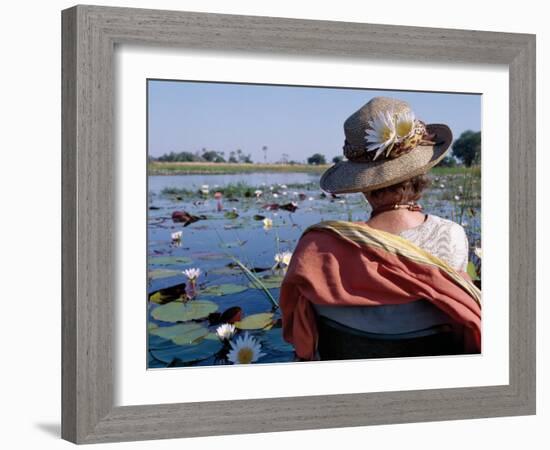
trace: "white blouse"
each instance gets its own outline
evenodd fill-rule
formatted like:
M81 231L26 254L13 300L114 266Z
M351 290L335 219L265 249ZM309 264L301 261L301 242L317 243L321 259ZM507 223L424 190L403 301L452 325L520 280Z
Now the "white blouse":
M337 306L313 305L318 314L350 327L367 332L392 334L413 332L434 326L448 323L449 319L445 314L426 300L418 300L406 304L396 305L364 306ZM466 234L462 226L449 220L428 214L426 220L419 226L403 231L399 235L443 260L457 270L466 271L468 260L468 242Z

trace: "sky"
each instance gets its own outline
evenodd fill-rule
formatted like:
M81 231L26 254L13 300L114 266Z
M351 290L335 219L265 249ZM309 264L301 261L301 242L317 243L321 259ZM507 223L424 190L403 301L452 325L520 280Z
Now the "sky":
M289 159L300 162L315 153L324 154L329 161L335 156L341 155L344 142L343 124L346 118L375 96L387 96L407 101L411 106L417 118L427 123L445 123L452 129L455 140L465 130L479 131L481 127L481 96L477 94L433 93L406 91L386 91L361 89L262 85L156 80L148 80L148 154L154 157L171 152L189 151L193 153L202 149L224 151L227 158L229 152L240 148L246 154L251 154L253 162L263 162L265 157L262 147L267 146L267 162L278 162L286 152Z

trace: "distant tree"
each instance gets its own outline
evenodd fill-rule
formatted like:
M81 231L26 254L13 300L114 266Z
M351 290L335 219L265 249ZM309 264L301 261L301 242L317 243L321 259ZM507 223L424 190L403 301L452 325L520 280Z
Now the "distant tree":
M162 155L157 158L157 161L166 162L189 162L201 160L199 156L190 152L184 151L182 152L171 152L167 154Z
M343 157L341 156L336 156L332 158L332 162L336 164L337 163L341 162L343 159Z
M457 161L456 160L453 156L449 155L447 155L436 165L439 167L454 167L457 165Z
M326 160L324 155L317 153L315 153L307 159L307 163L311 165L319 165L326 164Z
M221 163L226 162L222 152L218 152L213 150L207 150L202 153L202 157L205 161L210 162Z
M455 141L452 147L453 155L461 161L465 165L469 167L473 164L479 164L481 159L481 132L475 132L468 130L461 134L459 138Z
M229 154L228 162L231 163L236 163L238 162L235 151L231 151Z
M262 150L264 153L264 163L267 163L267 153L268 147L264 145L263 147L262 145Z

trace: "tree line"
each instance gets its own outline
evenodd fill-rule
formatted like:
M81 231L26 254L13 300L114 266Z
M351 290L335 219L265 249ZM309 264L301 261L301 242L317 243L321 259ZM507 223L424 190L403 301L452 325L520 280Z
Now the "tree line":
M481 131L476 132L468 130L461 134L457 140L455 140L452 146L452 152L443 159L438 166L453 167L460 164L467 167L480 164L481 160ZM226 156L225 152L221 151L209 150L204 148L199 152L192 153L187 151L177 152L171 152L152 159L161 162L203 162L226 163L243 163L250 164L253 162L250 154L246 154L240 149L231 152ZM306 159L308 165L323 165L327 164L327 160L324 154L319 153L315 153ZM283 157L279 163L291 164L299 164L297 161L288 161L288 154L283 154ZM336 163L343 160L343 156L336 156L332 158L332 162ZM267 146L263 146L262 150L264 153L264 162L267 162Z

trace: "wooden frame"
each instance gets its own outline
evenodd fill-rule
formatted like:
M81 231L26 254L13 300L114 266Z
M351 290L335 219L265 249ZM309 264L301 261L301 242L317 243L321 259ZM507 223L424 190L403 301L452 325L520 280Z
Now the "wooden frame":
M227 15L87 6L77 6L63 11L62 102L62 176L63 235L62 260L62 438L78 443L87 443L277 431L531 414L535 413L535 41L534 35ZM361 58L366 57L508 65L509 71L510 101L510 310L510 385L497 386L283 398L114 407L112 355L114 289L113 234L114 142L113 135L113 51L117 43L134 43L202 49Z

